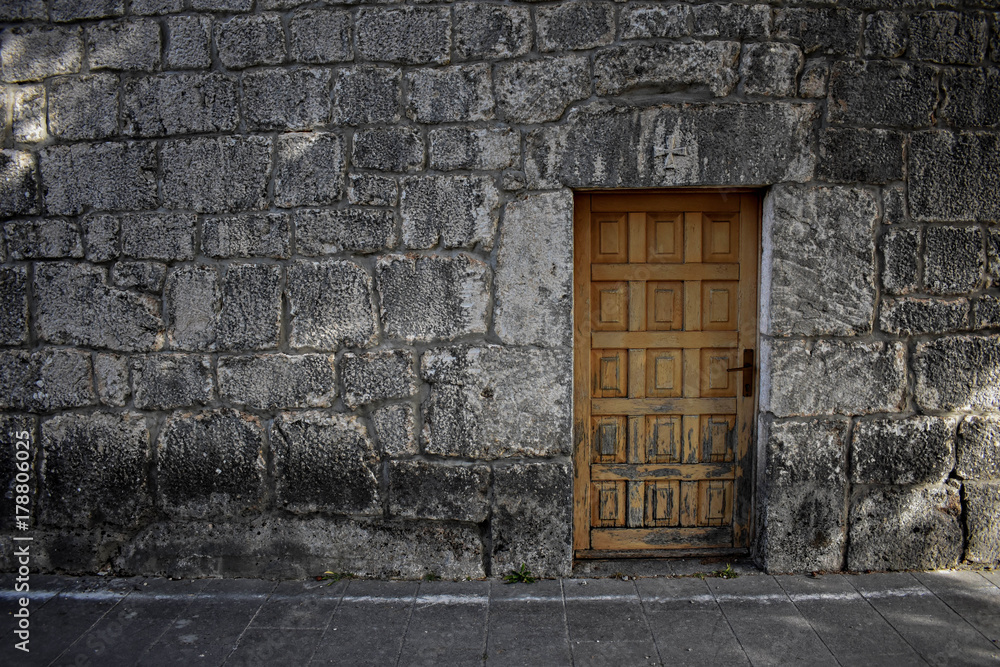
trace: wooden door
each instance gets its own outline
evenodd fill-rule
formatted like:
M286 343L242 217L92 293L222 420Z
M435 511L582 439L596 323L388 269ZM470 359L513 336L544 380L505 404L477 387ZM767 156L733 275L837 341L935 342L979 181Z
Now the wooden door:
M756 382L752 372L738 369L746 363L755 367L759 203L754 194L701 192L684 194L578 194L575 199L574 425L575 429L574 546L576 557L677 555L683 552L725 552L749 547L751 476L750 456Z

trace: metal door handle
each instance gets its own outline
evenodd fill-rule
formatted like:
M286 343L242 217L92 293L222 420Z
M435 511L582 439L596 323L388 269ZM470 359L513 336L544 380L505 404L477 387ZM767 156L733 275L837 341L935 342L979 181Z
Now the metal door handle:
M749 397L753 395L754 371L754 350L745 348L743 356L744 366L727 369L727 372L745 371L743 378L743 397Z

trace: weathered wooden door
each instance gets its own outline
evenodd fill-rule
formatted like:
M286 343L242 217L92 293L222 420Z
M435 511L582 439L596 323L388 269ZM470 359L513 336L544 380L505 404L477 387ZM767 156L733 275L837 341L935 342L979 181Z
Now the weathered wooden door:
M700 550L718 551L748 547L751 485L750 450L754 413L759 203L754 194L698 192L661 194L577 194L575 201L575 437L574 546L576 557L669 555Z

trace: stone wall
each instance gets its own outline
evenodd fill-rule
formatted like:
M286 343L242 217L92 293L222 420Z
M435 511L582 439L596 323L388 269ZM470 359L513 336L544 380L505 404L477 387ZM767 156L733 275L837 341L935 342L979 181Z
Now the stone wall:
M755 553L771 571L920 568L1000 561L1000 232L1000 15L995 1L877 0L764 4L621 2L304 2L296 0L0 0L3 149L0 155L3 264L0 268L0 433L32 432L35 567L52 571L290 577L330 570L373 576L483 577L525 564L537 574L567 574L571 566L572 187L766 187L761 288L761 391ZM13 443L7 438L0 459L0 527L13 532Z

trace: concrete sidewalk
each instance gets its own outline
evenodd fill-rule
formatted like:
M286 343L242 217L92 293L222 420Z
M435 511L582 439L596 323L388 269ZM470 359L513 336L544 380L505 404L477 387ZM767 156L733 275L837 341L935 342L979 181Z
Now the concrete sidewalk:
M510 585L498 581L418 582L346 580L330 585L317 581L194 580L78 578L35 575L31 577L30 655L14 650L16 595L12 575L0 575L0 603L3 607L0 659L2 665L299 665L312 664L375 665L760 665L783 664L836 665L1000 665L1000 572L955 572L804 576L745 575L734 579L709 578L569 579Z

